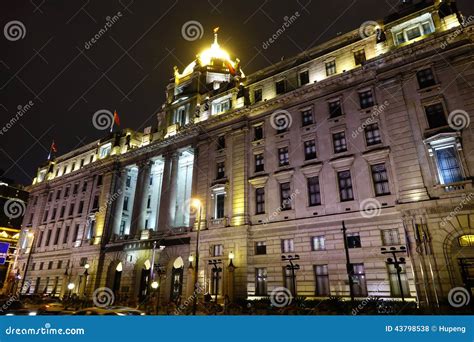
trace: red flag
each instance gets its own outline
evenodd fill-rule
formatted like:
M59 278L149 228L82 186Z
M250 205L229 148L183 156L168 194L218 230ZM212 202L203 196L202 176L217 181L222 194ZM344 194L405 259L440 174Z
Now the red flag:
M120 126L120 119L118 114L116 110L114 112L114 123L118 126Z
M55 153L57 152L57 147L53 139L51 146L51 151Z

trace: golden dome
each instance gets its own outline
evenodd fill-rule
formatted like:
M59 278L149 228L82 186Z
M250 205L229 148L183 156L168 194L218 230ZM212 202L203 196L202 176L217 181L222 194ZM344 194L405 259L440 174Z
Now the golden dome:
M175 77L177 81L181 78L185 77L192 73L197 65L204 67L213 65L213 61L216 60L222 61L231 74L235 73L237 68L239 68L238 73L240 71L241 77L245 77L243 72L239 67L239 61L237 58L234 62L231 58L228 52L221 47L218 42L218 37L217 33L220 28L214 28L214 41L210 47L200 52L196 57L196 59L185 68L181 74L175 66Z

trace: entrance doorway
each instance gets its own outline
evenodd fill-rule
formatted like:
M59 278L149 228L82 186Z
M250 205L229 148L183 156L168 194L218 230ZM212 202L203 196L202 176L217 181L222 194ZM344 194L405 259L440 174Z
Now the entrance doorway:
M465 287L470 290L471 294L471 297L474 296L474 258L459 258L458 261L460 269L461 276Z

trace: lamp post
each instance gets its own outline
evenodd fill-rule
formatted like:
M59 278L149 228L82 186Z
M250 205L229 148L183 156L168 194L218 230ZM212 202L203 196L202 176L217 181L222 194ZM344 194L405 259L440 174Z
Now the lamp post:
M86 263L84 266L85 271L84 272L84 285L83 296L86 297L87 291L88 275L89 277L88 269L90 268L90 264Z
M393 265L397 273L398 283L399 285L402 302L405 302L405 299L401 279L402 265L406 264L406 259L402 257L398 258L397 257L397 253L406 253L406 248L405 246L401 246L398 250L396 247L390 247L390 249L385 248L381 248L381 253L384 254L390 254L393 256L388 258L387 259L386 263L389 265Z
M194 199L191 204L193 206L198 209L197 229L196 238L195 264L194 269L194 283L193 306L193 315L196 315L197 305L197 295L199 292L198 272L199 262L199 250L201 222L202 206L202 202L198 199Z
M297 292L296 289L296 276L295 271L300 269L300 266L297 264L293 264L293 261L300 260L300 259L299 255L293 255L295 256L289 255L282 255L281 257L282 261L288 261L289 265L286 266L286 270L290 270L291 272L293 291L292 290L293 297L296 297Z
M157 245L157 241L154 241L153 244L152 256L151 260L150 275L150 282L149 280L150 287L155 278L154 276L155 266L155 260ZM164 250L165 246L161 245L160 244L159 249L160 252Z
M158 275L158 283L157 281L153 281L152 284L152 288L156 290L157 290L156 309L157 315L159 312L160 297L162 278L164 274L165 276L166 272L166 268L163 266L159 264L158 263L155 267L156 272Z
M222 262L220 259L213 259L215 260L210 260L209 259L208 264L213 266L212 271L214 275L215 287L215 302L217 305L219 282L219 275L222 271L222 268L217 266L223 263Z
M75 288L75 284L71 282L71 283L68 284L67 287L69 291L68 296L70 298L72 294L72 290Z

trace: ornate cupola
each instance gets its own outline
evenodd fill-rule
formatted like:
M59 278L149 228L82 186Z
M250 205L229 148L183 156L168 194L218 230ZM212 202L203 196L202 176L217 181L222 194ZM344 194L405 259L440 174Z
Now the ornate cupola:
M234 59L231 58L228 52L221 47L218 41L218 33L219 29L218 27L214 29L214 40L210 47L202 51L197 55L195 60L191 63L181 72L179 71L178 67L174 67L175 84L177 85L190 78L194 72L201 72L201 74L206 76L205 84L213 84L214 89L218 88L222 82L231 83L235 80L240 81L245 76L240 67L240 61L238 58Z

